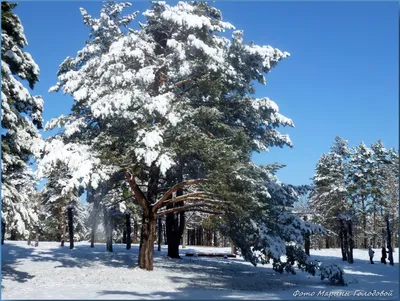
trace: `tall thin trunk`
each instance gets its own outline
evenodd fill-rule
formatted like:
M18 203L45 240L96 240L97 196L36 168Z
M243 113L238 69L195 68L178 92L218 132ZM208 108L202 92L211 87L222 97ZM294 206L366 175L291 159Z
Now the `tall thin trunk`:
M158 232L158 251L161 251L162 237L162 221L160 216L158 219L158 230L157 228Z
M166 221L167 234L168 246L168 257L173 258L181 258L179 254L179 247L181 238L183 234L185 221L185 216L183 211L179 213L173 213L167 214ZM184 202L178 202L167 206L167 208L180 207L184 205ZM176 196L180 196L183 195L183 191L179 188L176 193Z
M389 216L386 216L386 220L387 236L387 240L388 254L389 252L388 257L389 261L392 266L394 265L393 258L392 240L391 235L392 235L391 232L390 227Z
M138 241L138 236L139 226L137 220L134 220L134 224L133 229L134 229L133 236L133 243L138 243L139 239Z
M347 228L346 230L346 227L343 221L342 220L342 224L343 240L344 255L345 254L343 261L348 261L349 255L349 233Z
M342 256L342 260L345 261L347 261L347 255L345 249L344 243L345 243L344 233L345 233L344 227L344 223L342 219L339 219L340 226L339 233L339 239Z
M348 263L352 264L354 262L353 257L353 253L354 243L352 229L352 222L353 221L349 220L347 222L348 229L348 233L349 249L348 255L347 257Z
M329 241L329 236L326 236L325 238L326 248L330 248Z
M61 247L65 246L64 245L65 235L64 216L63 218L62 206L60 204L58 208L59 219L59 223L60 239Z
M231 254L236 254L237 252L237 248L234 242L233 241L233 240L230 241L231 245Z
M93 207L93 211L91 233L91 243L90 247L94 249L95 235L97 229L98 223L97 217L99 206L99 202L97 198L95 198Z
M213 232L213 245L214 247L218 247L218 238L216 229L214 227Z
M106 247L106 251L110 251L110 245L109 240L110 236L109 231L110 233L110 228L109 224L110 222L109 213L106 207L103 208L103 213L104 227L105 231Z
M127 213L129 214L126 214L126 238L125 236L126 242L126 248L128 251L131 247L131 214Z
M376 204L374 204L373 209L373 248L376 248L376 223L377 225L376 216Z
M70 249L73 249L74 247L74 240L73 223L73 209L72 207L68 207L68 225L69 233Z
M29 230L28 237L27 245L31 245L31 236L32 232L30 228Z
M188 237L187 233L186 224L185 222L183 229L183 233L182 244L182 248L186 248L187 240L187 235Z
M310 236L309 232L306 232L304 236L304 242L305 252L309 257L310 255ZM307 215L304 215L303 220L306 221L307 221Z
M365 197L363 194L362 199L362 205L363 227L364 244L364 248L367 249L368 247L368 242L366 234L367 230L367 223L365 203Z
M1 240L1 244L4 245L5 236L6 226L5 222L2 220L1 223L1 229L2 233Z
M108 228L109 226L108 235L108 240L107 238L108 246L108 250L109 252L113 252L113 238L114 222L114 218L113 214L114 210L113 210L109 212L108 217Z

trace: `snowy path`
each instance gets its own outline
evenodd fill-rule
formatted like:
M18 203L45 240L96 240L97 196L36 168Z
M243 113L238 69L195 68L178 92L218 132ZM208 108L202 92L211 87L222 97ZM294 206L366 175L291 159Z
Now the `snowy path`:
M166 255L166 247L160 252L155 251L155 268L153 272L144 271L136 268L138 245L133 245L131 250L126 250L124 245L114 245L114 253L106 253L104 244L98 244L92 250L87 242L76 243L76 248L70 251L67 246L61 249L56 242L41 242L37 248L27 246L25 242L15 242L7 241L2 247L2 299L180 299L329 299L318 295L319 292L348 292L352 297L343 297L339 299L371 299L398 299L398 248L395 254L395 266L385 266L377 260L375 265L368 264L367 252L363 250L355 250L355 263L351 265L341 262L339 249L311 251L312 257L325 262L334 262L343 267L351 283L346 287L333 286L326 280L322 281L317 277L298 271L297 275L275 273L270 265L254 267L240 258L232 259L198 257L199 258L185 257L181 260L169 259ZM393 297L358 297L353 295L356 290L367 291L378 290L393 291ZM228 253L230 248L189 247L180 251L182 254L192 251ZM303 293L314 293L314 297L306 296L301 297L292 295L298 290ZM379 255L379 249L375 253Z

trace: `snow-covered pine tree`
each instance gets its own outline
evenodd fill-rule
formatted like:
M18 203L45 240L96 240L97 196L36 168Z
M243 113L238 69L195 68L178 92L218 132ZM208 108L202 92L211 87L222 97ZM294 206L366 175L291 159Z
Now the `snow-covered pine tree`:
M374 174L375 170L373 167L374 162L373 159L373 151L362 142L359 145L351 149L349 161L345 163L347 174L347 187L353 206L357 209L356 214L361 216L361 227L360 232L362 240L362 245L365 249L369 247L369 237L373 232L368 230L367 226L368 216L368 210L371 204L371 198L374 186Z
M291 120L279 114L278 106L268 98L254 99L246 94L254 92L253 80L265 83L264 75L282 59L289 55L269 46L247 45L243 43L243 32L233 31L232 41L218 34L234 26L223 21L219 11L203 2L185 3L180 1L175 7L160 2L152 4L152 8L144 13L148 21L140 29L121 36L104 53L98 52L92 57L78 64L80 50L77 59L70 58L59 73L59 81L52 91L62 88L65 93L73 95L76 102L70 115L59 118L51 123L63 125L71 143L75 142L90 148L93 159L99 159L103 167L108 167L109 171L123 170L130 185L143 210L141 247L139 257L140 268L152 269L152 254L157 212L168 204L192 198L206 200L207 196L193 190L178 199L167 200L172 193L186 186L205 182L194 179L188 179L176 184L159 198L159 186L163 184L165 175L177 162L178 151L189 144L198 145L211 155L206 165L199 159L199 166L210 174L211 162L220 161L221 166L230 164L227 158L248 157L251 150L266 150L268 146L292 145L289 138L275 130L280 125L293 125ZM90 172L86 175L80 174L83 184L92 178ZM235 148L233 141L242 141L241 148ZM184 211L194 205L185 203ZM113 23L112 19L108 18L108 24ZM147 187L138 187L139 182Z
M373 158L373 163L371 167L373 169L371 181L371 206L367 209L370 216L372 215L372 244L373 248L377 248L377 244L380 236L386 227L383 216L383 207L382 209L383 201L382 199L383 195L383 191L385 184L387 181L387 167L391 164L388 150L384 146L382 140L378 140L377 142L371 144L371 149L373 153L372 160ZM383 240L379 245L384 245ZM379 216L379 211L381 212L381 216Z
M322 224L331 233L338 233L342 230L338 221L338 217L340 213L348 211L350 208L348 201L348 197L345 182L345 174L344 163L348 156L347 141L341 139L341 137L336 137L330 153L322 155L318 162L315 170L315 174L313 178L315 189L311 194L310 199L311 206L317 213L315 222Z
M395 229L398 229L399 223L399 213L398 209L399 195L399 158L398 151L391 149L388 152L387 163L381 168L383 169L384 181L382 184L381 212L383 225L386 232L386 237L382 239L382 246L385 246L385 241L389 252L389 261L392 266L393 264L393 248L398 246L398 237Z
M31 198L31 194L35 192L36 182L31 172L31 168L28 164L32 155L39 156L42 143L42 138L38 131L42 126L43 99L39 96L32 96L28 89L24 87L22 81L27 81L31 90L39 79L39 69L29 53L25 52L23 48L27 45L27 42L20 19L12 12L16 4L5 2L1 2L2 14L2 47L1 52L2 62L1 66L2 78L2 111L1 118L2 132L1 136L2 144L2 218L6 225L6 230L10 239L27 238L30 229L37 224L37 213L34 209L35 205Z
M57 157L50 158L45 156L39 166L37 173L41 178L45 178L46 181L41 191L41 201L44 211L45 228L48 236L61 242L62 247L67 238L66 234L68 225L67 221L68 219L67 212L68 206L72 206L74 211L74 235L77 240L84 239L87 235L86 218L86 213L81 203L80 198L83 192L79 184L69 185L71 179L74 179L74 173L78 172L82 166L79 166L81 162L73 163L72 161L79 152L75 152L74 149L64 149L64 151L57 154ZM61 149L62 142L60 137L50 137L46 142L43 150L43 154L52 153L52 148ZM51 161L51 164L46 164L45 169L41 164L45 163ZM55 229L59 230L55 233Z

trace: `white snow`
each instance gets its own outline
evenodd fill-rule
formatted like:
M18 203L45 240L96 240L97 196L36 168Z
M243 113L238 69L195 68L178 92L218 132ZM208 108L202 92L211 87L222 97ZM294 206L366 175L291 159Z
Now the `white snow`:
M332 285L326 280L321 281L319 277L298 271L296 275L275 273L271 264L254 267L241 258L203 257L185 257L184 253L230 253L230 248L188 246L180 250L183 260L169 259L166 255L166 245L160 253L155 249L154 271L145 271L137 268L138 245L133 245L131 250L126 250L123 244L114 244L114 253L105 252L105 244L96 244L93 250L87 242L77 242L74 249L70 250L67 243L62 249L57 242L40 242L37 248L27 245L25 241L6 241L2 248L2 299L163 299L257 299L268 300L287 299L360 299L367 298L371 300L384 299L396 300L398 296L398 249L394 250L395 266L383 265L376 256L374 265L369 264L367 250L354 250L355 263L351 265L341 261L339 249L311 250L312 258L329 263L335 263L344 268L349 285L344 287ZM393 296L385 297L359 297L375 290L379 292L383 291ZM339 294L348 295L344 297L334 297ZM381 250L377 249L375 254L379 255Z

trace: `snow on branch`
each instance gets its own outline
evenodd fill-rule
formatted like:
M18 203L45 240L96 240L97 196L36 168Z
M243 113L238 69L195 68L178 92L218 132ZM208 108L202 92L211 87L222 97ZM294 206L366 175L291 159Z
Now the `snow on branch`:
M185 186L200 184L204 183L208 181L207 179L197 179L193 180L190 180L179 183L175 185L162 196L157 202L152 205L153 207L153 212L156 212L158 208L160 208L165 201L169 198L172 193Z

